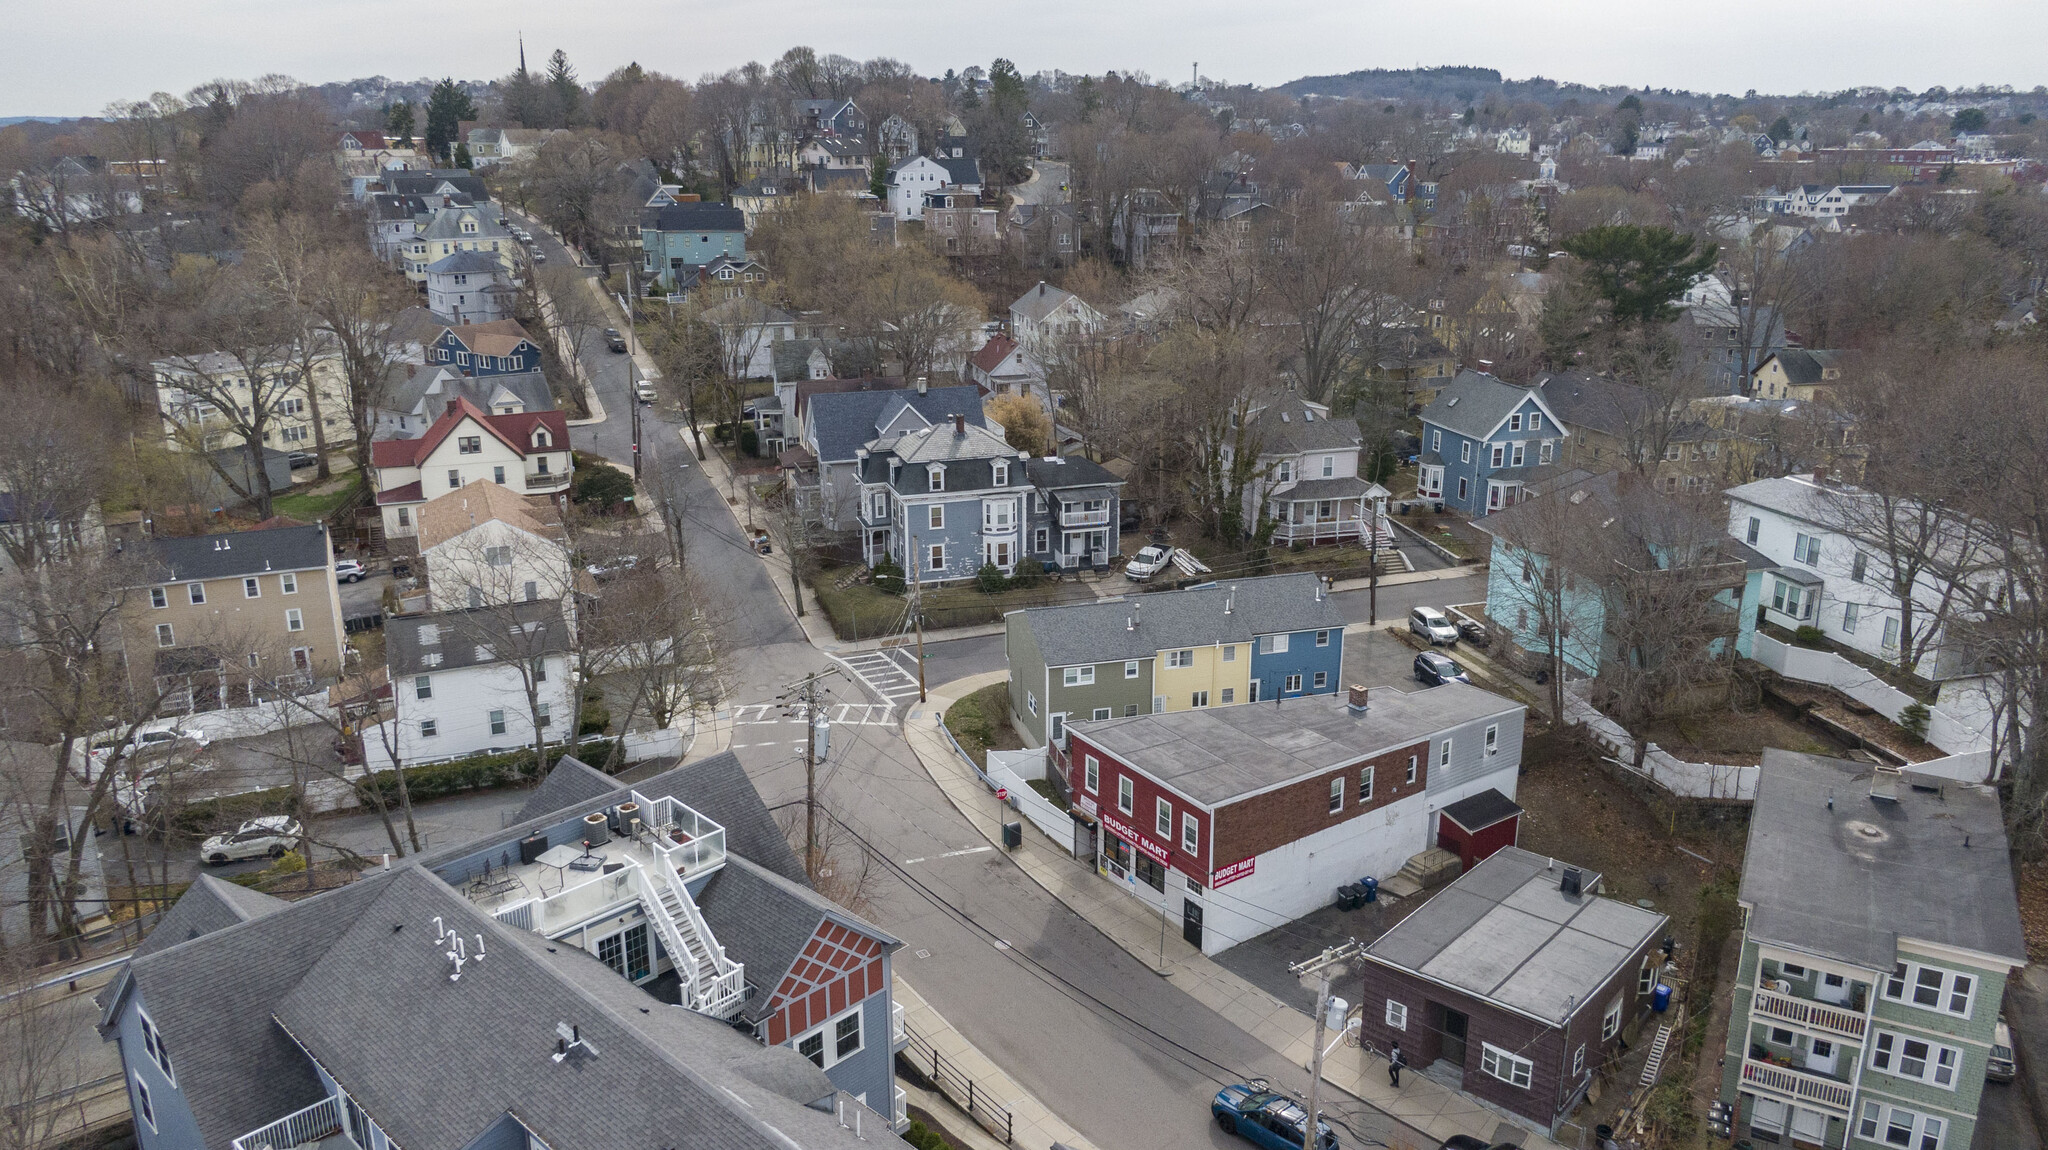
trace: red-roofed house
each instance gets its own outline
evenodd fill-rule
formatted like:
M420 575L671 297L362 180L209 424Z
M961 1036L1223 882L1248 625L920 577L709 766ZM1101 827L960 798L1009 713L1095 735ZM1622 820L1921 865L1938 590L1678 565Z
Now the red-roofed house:
M1046 384L1040 372L1021 347L1008 333L997 332L968 359L968 377L979 386L985 395L1017 394L1036 397L1045 403L1048 399Z
M492 481L520 495L549 494L567 490L572 471L566 416L560 411L491 415L466 399L458 399L417 439L378 440L371 445L373 480L386 538L415 537L419 507L436 496L478 480Z

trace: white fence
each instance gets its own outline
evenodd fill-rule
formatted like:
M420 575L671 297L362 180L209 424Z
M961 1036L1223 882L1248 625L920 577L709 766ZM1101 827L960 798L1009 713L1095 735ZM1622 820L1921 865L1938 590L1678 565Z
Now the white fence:
M988 751L985 775L995 786L1008 790L1008 804L1062 849L1072 853L1075 839L1075 825L1070 816L1029 786L1029 780L1046 778L1046 750L1039 749L1019 751Z
M1897 722L1902 711L1918 700L1893 687L1865 669L1832 652L1797 647L1758 632L1754 638L1754 659L1789 679L1827 686L1875 710L1890 721ZM1986 756L1986 774L1989 766L1988 755L1993 743L1989 708L1957 707L1952 704L1948 708L1930 707L1926 741L1955 757L1981 752Z
M683 728L669 728L627 732L623 740L626 763L634 763L665 756L681 756L688 740L695 730L695 718L687 718ZM365 728L361 736L368 772L391 770L395 764L389 749L395 742L395 733L390 730L393 720ZM416 759L406 764L410 768L491 753L510 753L530 749L530 744L494 749L486 748L467 751L461 754ZM597 751L609 745L613 738L606 736L586 736L578 745Z
M1756 798L1760 767L1753 765L1734 765L1686 762L1664 751L1655 743L1647 744L1641 769L1635 766L1635 742L1620 725L1592 707L1583 696L1590 682L1568 683L1564 694L1567 719L1585 724L1595 741L1605 748L1617 765L1680 797L1751 802Z

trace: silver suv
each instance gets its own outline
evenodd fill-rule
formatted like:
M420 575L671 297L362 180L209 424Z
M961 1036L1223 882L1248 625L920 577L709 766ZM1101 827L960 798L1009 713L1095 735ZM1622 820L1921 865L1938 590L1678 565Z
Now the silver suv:
M1432 645L1455 645L1460 637L1458 629L1443 612L1434 607L1415 607L1409 615L1408 624L1411 632L1425 639Z

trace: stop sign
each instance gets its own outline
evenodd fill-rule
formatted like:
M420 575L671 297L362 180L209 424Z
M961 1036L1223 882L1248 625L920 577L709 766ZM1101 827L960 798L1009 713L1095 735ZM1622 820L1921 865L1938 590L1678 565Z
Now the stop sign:
M1005 788L997 788L996 795L999 801L1007 801L1009 791Z

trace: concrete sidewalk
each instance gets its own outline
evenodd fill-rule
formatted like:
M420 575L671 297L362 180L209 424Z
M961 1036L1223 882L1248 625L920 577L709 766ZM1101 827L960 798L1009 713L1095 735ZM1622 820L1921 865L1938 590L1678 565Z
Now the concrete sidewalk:
M1314 1023L1310 1015L1286 1005L1205 956L1170 929L1162 930L1162 917L1097 875L1090 864L1073 858L1041 834L1026 831L1023 849L1009 853L1014 862L1053 896L1184 991L1299 1066L1310 1065ZM1439 1142L1459 1133L1492 1143L1504 1121L1500 1114L1463 1095L1411 1071L1399 1089L1389 1086L1385 1058L1339 1043L1325 1057L1323 1080ZM959 679L933 689L920 717L904 723L904 735L927 770L963 816L994 844L1001 846L1001 825L991 793L956 751L937 719L953 700L1007 679L1004 670ZM1510 1128L1527 1150L1553 1150L1559 1144L1519 1127Z
M1094 1150L1093 1146L1035 1097L1026 1092L939 1015L898 972L894 980L893 996L905 1013L905 1026L962 1075L974 1081L978 1090L987 1089L1012 1114L1011 1146L1025 1150L1049 1150L1055 1143L1077 1150ZM980 1144L1001 1145L1000 1138L981 1137L986 1132L970 1116L948 1124L973 1127L962 1135Z

